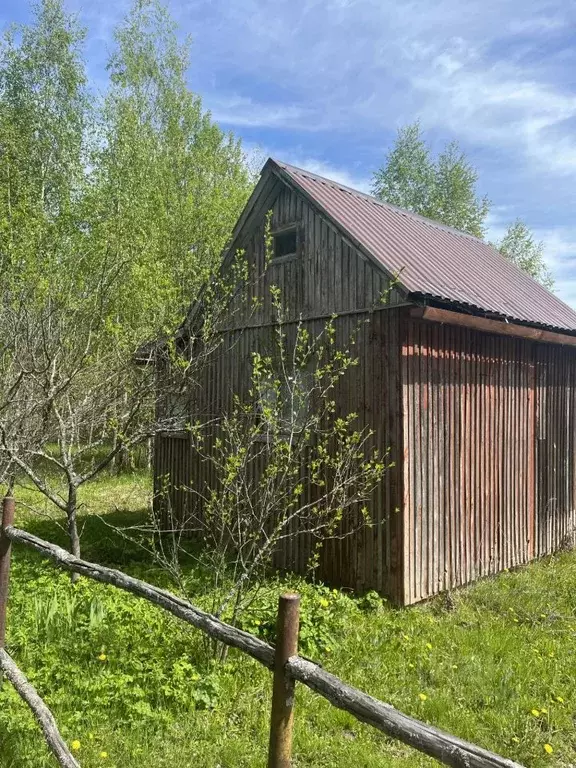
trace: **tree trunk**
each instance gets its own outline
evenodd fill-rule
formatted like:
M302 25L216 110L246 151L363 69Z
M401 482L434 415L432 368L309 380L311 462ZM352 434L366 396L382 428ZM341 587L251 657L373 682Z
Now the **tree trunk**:
M77 487L70 483L68 490L67 511L66 509L68 533L70 541L70 552L76 557L80 558L80 540L78 532L77 515ZM75 583L80 576L76 573L71 573L71 581Z

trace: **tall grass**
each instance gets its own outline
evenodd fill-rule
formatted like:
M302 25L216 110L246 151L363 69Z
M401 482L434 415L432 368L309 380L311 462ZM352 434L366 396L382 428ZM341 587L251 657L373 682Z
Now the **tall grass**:
M288 586L303 593L303 649L347 681L413 715L532 767L576 765L576 600L576 555L567 552L462 590L449 602L442 598L408 609L394 609L373 595L359 599L294 579L287 582L271 579L243 623L248 630L270 637L277 594ZM270 695L270 673L233 652L227 665L215 665L205 656L201 636L154 607L108 587L82 579L77 585L29 552L15 548L9 620L9 649L54 710L66 739L80 741L78 756L83 766L199 768L257 767L265 763ZM297 691L294 766L427 766L435 763L369 729L301 687ZM109 523L135 522L146 514L150 479L142 475L104 479L85 490L83 539L84 555L169 587L169 578L150 563L146 553L116 535L93 514L103 514ZM0 766L8 768L46 768L53 765L34 722L6 683L0 692ZM22 505L17 511L19 524L46 538L65 543L65 534L53 521L31 515ZM188 577L193 598L202 605L210 601L201 573L190 566ZM19 488L17 496L31 507L37 502L33 491Z

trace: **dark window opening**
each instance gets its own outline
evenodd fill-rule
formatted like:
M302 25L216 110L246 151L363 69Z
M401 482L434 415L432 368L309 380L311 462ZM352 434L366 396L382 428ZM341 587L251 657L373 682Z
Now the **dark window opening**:
M297 250L297 233L295 228L287 231L274 235L274 251L273 258L278 258L290 255L295 255Z

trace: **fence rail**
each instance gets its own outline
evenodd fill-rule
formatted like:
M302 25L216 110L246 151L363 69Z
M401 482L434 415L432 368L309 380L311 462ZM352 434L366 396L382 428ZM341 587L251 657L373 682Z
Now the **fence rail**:
M275 649L261 639L227 624L176 595L114 569L80 559L60 547L13 526L13 500L5 500L3 521L0 539L0 629L5 618L8 579L3 585L1 576L8 567L11 541L31 548L60 568L121 589L155 604L216 640L247 654L267 668L274 670L274 683L268 768L289 768L290 760L294 691L294 680L302 683L337 707L384 733L453 768L524 768L520 765L409 716L347 684L318 665L297 655L298 602L291 595L280 598L277 645ZM0 662L10 658L0 644ZM76 768L77 764L59 760L61 767Z
M52 714L35 689L17 666L5 649L0 648L0 669L14 687L24 702L28 705L41 728L47 743L62 768L80 768L79 764L69 750L59 731Z

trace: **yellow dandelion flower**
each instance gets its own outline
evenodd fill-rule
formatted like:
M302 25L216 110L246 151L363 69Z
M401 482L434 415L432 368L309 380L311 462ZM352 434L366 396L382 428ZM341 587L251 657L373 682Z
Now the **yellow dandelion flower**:
M547 742L544 746L544 749L547 754L552 754L554 750L553 751L553 747L549 744Z
M71 744L71 747L73 751L76 751L80 750L81 746L81 742L78 740L73 740Z
M412 669L416 666L412 663L409 663L408 666L408 667Z
M105 751L101 751L100 754L100 758L104 759L108 758L108 753Z
M402 636L405 641L409 640L409 636L405 634L402 635Z
M531 714L535 717L537 717L540 715L540 711L539 710L534 708L534 709L531 710Z
M329 606L329 601L325 598L321 598L320 601L319 600L321 606L325 608Z
M425 693L419 693L418 695L420 700L422 701L426 701L428 697L427 696Z
M564 703L564 701L563 697L559 696L557 696L556 695L555 700L560 703Z
M98 660L102 661L100 662L104 662L108 659L107 658L106 654L102 653L98 656Z
M432 650L432 646L433 647L431 643L427 643L426 646L426 647L428 650Z

